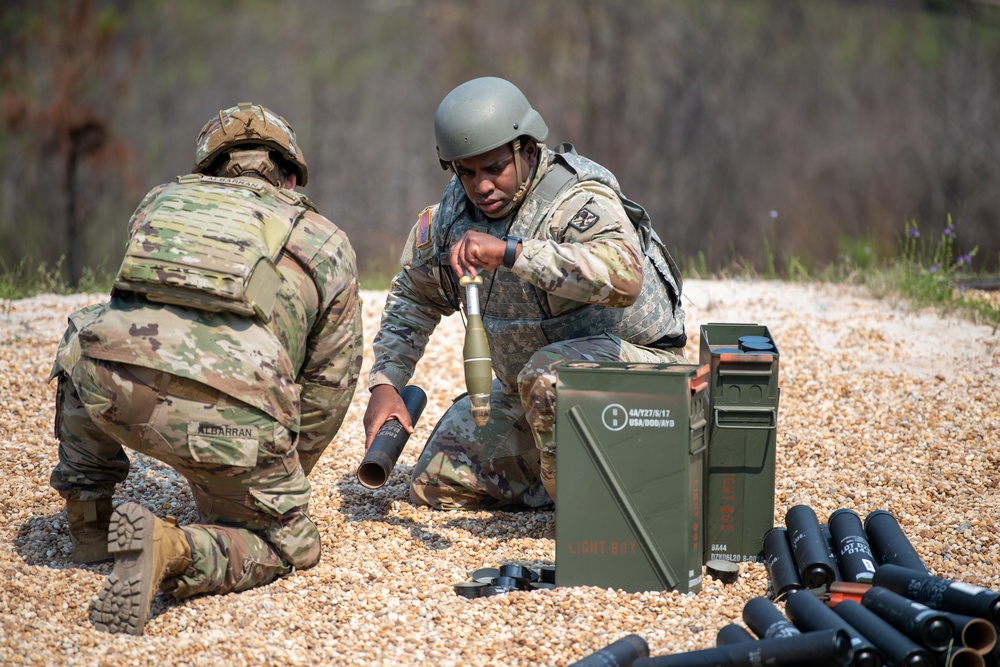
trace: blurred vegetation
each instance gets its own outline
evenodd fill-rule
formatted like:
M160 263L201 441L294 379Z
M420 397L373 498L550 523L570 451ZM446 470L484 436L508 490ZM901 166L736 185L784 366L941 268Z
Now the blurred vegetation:
M857 277L878 296L900 296L917 306L933 306L944 312L957 312L975 322L987 323L996 328L1000 327L1000 299L985 301L974 287L982 285L994 292L1000 287L1000 280L984 280L970 269L979 247L960 253L955 250L959 245L959 230L953 218L948 215L940 232L933 234L926 230L922 231L916 221L907 222L898 244L898 253L883 262L862 267Z
M145 191L190 169L197 130L219 109L247 99L263 103L286 117L296 128L312 177L304 192L352 239L365 287L387 286L409 229L421 209L437 201L449 176L436 163L431 120L439 100L454 86L474 76L501 75L519 84L549 124L551 144L567 140L616 173L625 192L648 208L656 226L688 274L846 280L915 265L898 231L911 221L951 221L963 233L952 240L950 257L971 259L947 276L996 274L1000 248L996 217L1000 203L1000 8L971 0L583 0L569 4L551 0L301 0L295 3L177 0L5 0L0 18L0 291L9 297L41 288L106 290L123 248L126 222ZM916 269L897 276L900 286L918 282Z
M956 314L973 322L986 324L1000 330L1000 298L983 299L983 288L997 294L1000 280L993 278L982 279L982 272L974 273L970 268L978 248L956 256L959 232L950 216L938 237L925 237L914 220L906 223L897 250L885 255L876 254L868 238L843 243L837 260L810 271L797 257L784 257L780 266L770 253L762 272L746 261L738 261L717 271L709 271L702 254L679 262L685 278L725 279L730 278L835 282L863 285L879 298L903 298L916 307L932 306L942 313ZM115 273L104 266L96 270L86 267L77 286L72 286L66 281L61 258L52 267L41 264L30 267L25 260L11 269L0 263L0 300L21 299L41 294L110 293ZM380 265L361 267L359 278L361 289L387 290L396 269Z
M42 294L54 294L61 295L77 293L88 293L109 294L113 284L114 275L104 267L95 270L90 267L84 267L80 278L76 285L70 285L63 270L64 258L60 258L56 263L50 266L43 263L31 265L26 259L13 267L8 267L0 260L0 299L9 300L26 298Z

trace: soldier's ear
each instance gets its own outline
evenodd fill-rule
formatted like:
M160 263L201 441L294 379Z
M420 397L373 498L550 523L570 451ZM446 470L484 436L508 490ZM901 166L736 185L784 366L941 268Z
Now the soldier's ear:
M534 139L526 138L523 149L526 160L529 166L529 168L534 167L537 162L538 156L538 144Z

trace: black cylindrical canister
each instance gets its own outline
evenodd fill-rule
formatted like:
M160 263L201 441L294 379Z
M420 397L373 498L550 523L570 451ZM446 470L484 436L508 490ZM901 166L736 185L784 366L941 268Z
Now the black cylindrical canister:
M828 551L828 561L832 564L834 573L834 581L843 581L840 571L839 557L834 547L831 531L827 523L821 523L820 526L821 534L822 532Z
M724 626L717 632L716 641L716 646L723 646L746 642L753 642L757 639L745 628L735 623L731 623Z
M846 508L837 510L831 514L828 520L833 546L838 558L838 565L843 581L855 583L871 583L877 563L868 541L861 519L856 512Z
M756 667L764 664L770 667L800 667L805 664L811 667L845 667L850 664L852 653L849 636L841 630L824 630L775 639L764 639L753 642L744 642L684 653L636 660L632 667Z
M843 600L832 608L835 613L860 632L878 649L887 664L902 667L934 667L936 663L932 653L909 638L873 612L852 600Z
M766 571L767 570L775 600L781 601L789 591L800 589L803 587L799 576L786 529L778 526L765 533L762 546Z
M649 657L649 648L647 643L640 635L630 634L616 641L572 664L571 667L632 667L637 659Z
M409 435L398 420L390 419L383 424L368 449L356 472L357 479L364 487L372 489L379 488L384 485L396 463L408 439ZM426 393L417 385L408 385L399 393L413 424L416 424L427 402Z
M873 585L882 586L899 594L935 609L985 618L995 625L1000 625L1000 594L994 591L967 583L954 581L900 566L885 564L878 568L873 578Z
M763 597L757 597L748 601L743 608L742 617L748 628L760 639L769 639L792 636L801 634L800 630L780 612L771 601Z
M893 564L923 572L930 573L928 569L902 530L894 516L885 510L875 510L867 515L864 526L872 552L881 564Z
M826 587L836 579L835 566L830 559L828 544L822 533L816 514L811 507L804 505L795 505L786 512L785 523L800 579L804 587L811 589Z
M882 667L883 659L880 651L861 632L839 616L828 606L817 597L808 591L796 591L788 596L785 601L785 614L803 633L827 629L841 629L849 635L854 652L851 667Z
M950 620L937 611L925 605L909 599L881 586L874 586L862 595L862 605L875 613L916 642L935 652L943 650L951 644L955 636L954 627Z

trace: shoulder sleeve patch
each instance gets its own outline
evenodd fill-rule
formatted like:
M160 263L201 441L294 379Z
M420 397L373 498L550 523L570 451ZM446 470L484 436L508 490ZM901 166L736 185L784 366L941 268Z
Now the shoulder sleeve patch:
M567 224L580 232L585 232L595 225L600 218L600 216L592 211L586 204L571 218Z
M418 219L416 234L416 247L419 248L426 246L430 241L430 230L432 215L431 206L421 212Z

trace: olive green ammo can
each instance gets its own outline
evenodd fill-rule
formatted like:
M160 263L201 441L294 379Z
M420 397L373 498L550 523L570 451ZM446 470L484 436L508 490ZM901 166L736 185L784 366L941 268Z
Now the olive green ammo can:
M556 463L557 467L556 544L556 584L560 586L589 585L634 592L653 590L701 591L703 528L702 516L708 367L690 364L649 364L569 361L557 366Z
M767 327L754 324L705 324L700 327L700 363L710 366L709 414L706 486L704 560L718 559L738 562L763 560L763 537L774 525L775 463L777 416L779 397L778 375L779 355L777 347Z

